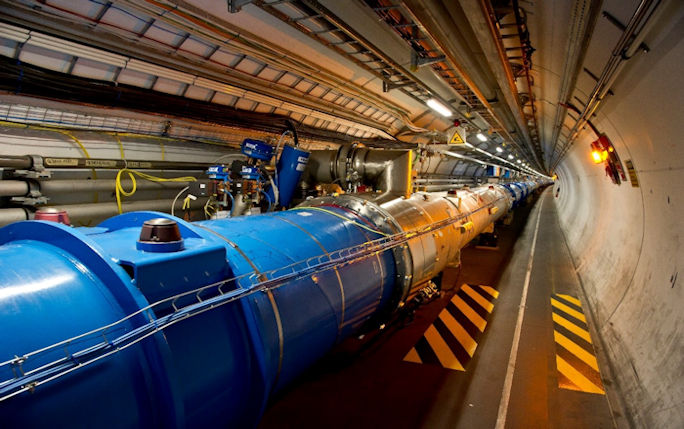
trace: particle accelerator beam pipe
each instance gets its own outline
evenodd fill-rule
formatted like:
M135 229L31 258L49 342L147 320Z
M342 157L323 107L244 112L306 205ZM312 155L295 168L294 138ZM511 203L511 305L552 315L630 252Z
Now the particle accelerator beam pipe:
M479 231L505 213L513 202L514 194L496 185L450 195L418 194L377 204L364 195L348 195L335 199L317 199L293 210L246 217L190 223L159 212L133 212L110 218L94 228L72 228L56 223L37 221L18 222L0 229L0 419L6 426L52 426L95 425L104 421L118 425L180 427L222 424L232 427L254 427L269 398L339 342L400 307L423 284L454 260L456 252Z

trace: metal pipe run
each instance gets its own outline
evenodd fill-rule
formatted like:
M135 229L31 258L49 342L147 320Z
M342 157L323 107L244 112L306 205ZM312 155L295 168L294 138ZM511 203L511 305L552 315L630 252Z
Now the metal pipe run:
M309 160L306 181L313 181L319 183L339 183L353 189L355 185L362 182L370 184L383 193L377 197L386 200L402 196L407 198L411 193L412 152L408 150L379 150L353 145L342 145L338 150L320 150L312 151Z
M118 214L118 208L115 202L109 203L100 203L78 204L51 206L46 206L62 211L66 211L70 219L75 222L79 220L104 218ZM121 203L123 212L128 212L144 210L153 210L165 212L170 212L174 199L131 201ZM0 209L0 227L17 221L30 219L32 216L29 211L22 208L11 208L7 209ZM206 202L206 198L200 198L190 202L190 210L196 210L201 209ZM177 199L174 207L176 212L181 212L183 203L182 199Z
M0 168L7 168L22 169L22 170L31 168L33 165L33 159L29 156L20 156L0 155Z
M66 211L71 219L96 218L101 218L116 215L118 211L116 202L106 203L94 203L51 206L56 209ZM122 203L122 208L124 212L130 212L144 210L150 210L168 212L171 210L173 199L161 199L162 200L127 201ZM207 198L199 198L196 200L191 201L191 209L201 209ZM182 199L177 199L174 209L181 212L183 203Z
M116 183L115 180L98 179L96 180L84 180L80 181L64 180L52 180L40 182L40 189L42 193L46 195L82 192L101 192L114 191ZM179 190L187 186L187 182L153 182L145 180L136 180L136 189L140 191L147 190ZM124 189L132 189L132 182L129 180L122 180L121 184Z
M43 157L43 163L46 168L67 169L88 169L92 168L101 169L124 169L122 168L153 170L206 170L211 164L207 163L191 162L161 161L130 160L112 159L82 158L49 157Z
M446 183L442 184L424 185L420 187L420 190L426 192L436 192L445 191L463 188L464 184L449 184Z
M41 194L48 196L52 195L69 193L90 192L101 192L114 191L116 184L115 180L99 179L92 179L90 180L47 180L35 182ZM24 196L29 193L30 188L29 182L18 180L0 180L0 197ZM136 182L137 190L180 190L188 184L182 182L153 182L140 180ZM121 183L124 189L131 189L133 183L129 180L122 180Z
M498 185L462 191L454 195L420 193L376 204L372 193L314 199L290 211L192 223L158 212L133 212L110 218L94 228L72 228L53 222L18 222L0 229L0 392L0 419L6 426L87 426L110 421L122 426L153 427L197 427L220 424L230 427L255 427L269 399L341 340L383 322L446 266L457 262L459 249L538 185L532 182L519 184L516 192Z
M0 180L0 197L26 196L29 192L29 186L28 182L23 181L11 180Z
M10 208L6 209L0 209L0 227L14 222L26 220L30 219L30 213L26 210L22 208Z

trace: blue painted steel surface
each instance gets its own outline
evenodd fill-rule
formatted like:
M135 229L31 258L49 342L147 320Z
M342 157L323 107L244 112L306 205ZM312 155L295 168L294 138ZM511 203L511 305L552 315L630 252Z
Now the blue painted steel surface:
M524 190L516 183L508 183L503 185L511 194L513 198L512 208L516 208L524 198Z
M131 212L107 220L95 228L71 228L56 223L33 221L19 222L0 229L0 426L208 426L251 427L257 423L269 396L294 378L337 343L360 329L371 317L388 308L396 283L396 262L392 251L374 252L311 274L311 267L330 262L330 253L367 243L380 237L365 220L345 208L325 206L246 217L190 223L159 212ZM146 252L136 246L143 221L159 217L177 220L184 248L170 253ZM120 320L132 316L103 331L36 353L31 352ZM505 186L519 202L524 188L511 183ZM265 290L258 284L284 275L286 279ZM216 287L178 297L182 293L210 285L222 285L221 295ZM136 312L162 300L167 300L141 313ZM41 381L28 392L22 388ZM217 301L239 295L242 299ZM140 341L127 343L129 337Z
M208 168L206 172L207 176L211 179L214 179L226 182L230 180L230 172L229 167L222 165L216 165Z
M249 139L245 139L241 145L241 152L251 158L258 159L264 161L270 161L273 155L273 147L265 142L259 140Z
M249 180L257 180L260 178L261 174L259 168L252 166L243 165L240 172L240 176L244 179Z
M0 362L121 319L146 304L145 298L131 283L127 273L106 255L104 249L81 232L57 223L33 221L16 223L0 229L0 311ZM116 422L122 426L149 425L177 426L183 419L183 409L171 386L173 382L166 375L171 366L168 351L160 337L152 337L139 348L121 353L117 358L96 364L87 370L70 378L78 381L37 387L33 393L22 395L0 404L0 419L3 427L34 426L49 427L70 426L79 421ZM21 371L27 372L51 361L64 357L65 347L21 365ZM117 335L144 321L141 315L132 318L110 335ZM0 377L3 381L12 379L13 374L3 367ZM91 342L81 341L76 347L87 347Z
M269 395L295 377L338 342L355 331L389 301L394 279L394 265L391 251L333 269L293 279L268 293L262 291L173 325L130 348L8 400L0 402L0 418L3 423L60 426L70 426L75 422L93 425L116 421L116 426L169 426L223 424L235 427L255 426ZM96 229L74 229L46 222L22 222L0 229L0 314L1 362L113 322L156 301L246 273L268 271L375 239L378 235L337 217L357 220L353 214L331 207L328 212L301 210L190 224L177 219L186 248L174 253L148 253L135 248L142 223L150 218L171 216L152 212L129 213L107 220ZM50 355L28 358L21 366L26 372L64 356L62 347ZM107 335L117 336L146 322L140 314ZM162 317L174 310L171 303L156 307L153 317ZM228 287L250 289L255 279L244 278ZM7 365L0 367L0 383L15 376ZM174 302L178 308L197 302L194 294ZM69 344L70 353L81 349L82 344Z
M275 182L279 192L279 204L284 207L288 207L291 203L294 192L308 161L310 153L291 146L285 145L277 165L278 174ZM269 194L273 200L274 194L273 189L269 189Z

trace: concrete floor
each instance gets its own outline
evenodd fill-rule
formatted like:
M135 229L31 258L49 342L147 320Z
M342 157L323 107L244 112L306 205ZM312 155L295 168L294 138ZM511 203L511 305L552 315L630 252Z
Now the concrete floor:
M552 307L551 298L555 296L556 302L582 297L558 222L552 193L547 189L537 201L517 210L511 225L498 227L499 247L496 251L469 246L462 253L463 269L446 272L443 281L447 292L439 299L420 309L412 322L391 328L370 338L347 340L285 391L275 396L260 424L260 429L283 428L386 428L495 428L611 428L615 424L605 395L561 388L559 384L576 389L582 384L559 373L557 354L581 371L592 372L582 360L591 363L591 343L575 340L589 352L576 351L581 360L556 344L558 332L572 338L572 333L554 322L553 311L582 326L580 321ZM471 359L463 365L465 371L458 371L433 364L407 362L403 359L438 317L463 283L492 286L499 292L483 333L477 338L477 347ZM565 311L581 318L570 306L580 311L580 307L568 302ZM536 251L530 268L530 256L533 245ZM596 372L594 382L603 388ZM517 353L510 353L517 341ZM525 305L521 306L526 289Z

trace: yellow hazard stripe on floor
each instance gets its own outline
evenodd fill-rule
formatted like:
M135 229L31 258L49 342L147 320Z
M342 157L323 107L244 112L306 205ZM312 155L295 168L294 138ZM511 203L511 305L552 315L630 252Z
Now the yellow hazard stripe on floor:
M576 310L572 308L565 304L564 304L553 298L551 298L552 306L586 323L586 319L583 313Z
M448 311L442 311L439 316L439 319L443 321L448 328L451 333L456 337L470 357L472 357L477 347L477 343L458 322L454 318Z
M590 393L605 394L601 380L600 373L591 338L580 300L569 295L563 294L555 294L551 299L552 317L554 324L554 340L556 344L556 359L558 374L558 382L560 388Z
M481 284L480 288L495 298L498 298L499 294L499 292L495 289L489 286L482 286Z
M465 370L454 354L435 327L431 325L424 334L427 341L437 356L441 365L446 368L457 370Z
M408 362L439 365L445 368L462 371L473 356L478 345L479 340L487 324L486 318L494 309L493 300L497 298L499 294L496 290L488 286L464 284L452 298L446 308L442 310L417 343L406 355L403 360Z
M586 351L585 349L578 345L568 338L554 330L554 336L555 342L563 347L588 365L595 370L599 371L597 361L593 354Z
M575 390L592 393L605 394L605 391L600 387L593 383L571 365L559 356L556 356L558 371L572 381L573 385L560 386L571 390Z
M417 363L422 363L422 361L415 348L412 348L406 356L405 355L404 361L412 362Z
M557 294L555 295L577 306L581 307L581 303L579 299L576 298L566 294Z
M490 313L493 309L493 304L490 302L483 296L476 292L473 288L466 284L462 288L470 297L483 307L486 311Z
M484 332L487 323L485 319L483 318L465 302L462 298L455 294L451 301L481 332Z
M588 342L588 343L592 343L591 338L589 332L573 323L565 318L555 313L552 314L553 321L560 325L560 326L564 327L576 335Z

